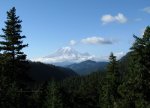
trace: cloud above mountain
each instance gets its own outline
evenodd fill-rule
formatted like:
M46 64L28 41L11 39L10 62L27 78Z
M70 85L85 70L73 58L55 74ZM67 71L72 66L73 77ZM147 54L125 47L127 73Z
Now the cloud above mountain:
M117 22L122 24L127 22L127 18L121 13L119 13L115 16L114 16L110 14L106 14L101 17L101 20L103 25L114 22Z
M94 37L88 37L84 39L81 40L82 43L87 44L94 44L92 45L101 44L113 44L114 42L114 41L102 38L103 37L98 37L92 36Z

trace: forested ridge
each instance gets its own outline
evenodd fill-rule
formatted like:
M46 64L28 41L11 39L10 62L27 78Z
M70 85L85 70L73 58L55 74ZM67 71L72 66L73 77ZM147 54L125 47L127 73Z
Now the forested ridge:
M69 75L69 72L67 75L73 77L60 78L59 80L54 78L48 78L48 80L38 83L33 79L28 74L31 68L31 64L26 58L27 55L21 50L29 45L23 43L23 39L26 38L22 33L21 26L21 22L20 18L16 15L16 11L15 6L7 12L7 19L5 23L5 27L2 29L3 33L0 37L0 108L150 108L150 26L146 27L143 37L133 36L135 40L133 45L131 45L130 52L120 60L117 60L113 53L110 54L109 61L106 71L97 71L85 76L79 76L72 72L73 75ZM52 66L56 71L58 69L61 73L63 68L59 68ZM46 65L46 68L50 69L51 68ZM44 65L44 64L37 63L37 64Z
M31 62L30 60L29 65L30 66L28 71L27 72L28 76L33 80L36 82L43 82L49 80L49 79L62 80L68 77L78 76L79 75L72 70L68 68L61 67L52 65L50 64L46 64L39 62Z

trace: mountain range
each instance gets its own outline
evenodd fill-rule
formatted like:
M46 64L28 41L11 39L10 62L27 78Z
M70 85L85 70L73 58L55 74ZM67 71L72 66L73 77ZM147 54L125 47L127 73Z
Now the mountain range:
M85 75L89 74L93 72L100 71L105 71L108 64L108 62L97 62L90 60L86 60L88 61L79 62L81 63L76 63L66 66L66 67L71 69L77 73L77 74L81 75Z
M104 60L105 62L108 61L109 55L101 56L102 57L97 57L94 55L92 55L86 52L84 53L82 53L74 49L73 47L67 46L68 47L63 47L57 50L53 53L49 55L42 57L31 59L31 61L40 62L46 63L48 64L52 64L58 66L65 66L70 65L76 63L78 63L89 60L96 61L98 62L99 61L103 62ZM115 57L116 55L118 59L119 59L125 55L123 52L118 52L114 53Z
M56 66L59 66L71 69L72 70L78 74L81 75L86 75L92 73L90 72L101 71L105 71L108 63L107 60L108 62L108 56L103 56L105 57L98 58L93 55L91 55L88 53L81 53L76 50L72 47L63 47L59 49L55 52L47 56L38 58L32 59L32 61L40 62L48 64L52 64ZM123 56L123 52L120 52L115 54L119 59Z

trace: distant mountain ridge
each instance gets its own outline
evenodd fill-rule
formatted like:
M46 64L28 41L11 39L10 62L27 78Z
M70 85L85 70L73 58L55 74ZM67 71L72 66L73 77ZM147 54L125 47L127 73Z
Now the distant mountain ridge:
M108 62L98 62L90 60L86 60L88 61L79 62L81 63L76 63L66 66L66 67L71 69L80 75L85 75L89 74L93 72L100 71L105 71L107 66Z

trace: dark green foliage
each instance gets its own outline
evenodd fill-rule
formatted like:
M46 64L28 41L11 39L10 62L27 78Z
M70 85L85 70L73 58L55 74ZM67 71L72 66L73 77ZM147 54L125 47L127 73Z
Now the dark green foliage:
M7 71L5 71L6 76L13 81L16 80L20 80L20 81L25 79L25 71L26 67L25 64L27 64L26 60L26 56L22 50L24 48L28 46L29 45L23 44L23 43L22 39L26 37L24 36L22 36L21 33L21 21L17 15L16 17L16 10L14 6L10 11L7 12L7 21L4 23L6 24L5 28L2 29L4 33L4 35L0 35L0 37L4 40L0 41L0 51L2 51L2 60L4 61L3 64L7 66L5 70L9 70Z
M120 75L118 65L118 61L117 63L116 58L113 54L112 52L109 59L110 61L108 65L107 72L104 84L103 83L102 91L103 95L102 93L102 108L115 108L117 107L118 97L119 99L118 87L120 83Z
M132 52L129 52L118 61L119 65L119 68L120 74L122 78L121 78L123 81L124 76L128 73L130 64L128 63L130 63L131 53Z
M150 69L150 50L150 27L147 27L142 38L140 38L136 36L134 36L136 40L135 41L135 42L131 48L131 55L130 62L129 71L125 77L125 79L122 85L120 85L120 94L121 94L123 98L123 102L124 100L126 104L122 104L125 106L128 106L128 108L147 108L147 107L150 103L150 97L149 93L150 89Z
M68 77L78 76L77 75L74 71L73 71L70 69L56 66L47 64L45 64L38 62L29 62L30 68L27 73L28 73L28 74L34 81L38 82L42 82L47 81L51 79L62 80Z
M69 79L64 80L62 84L63 101L64 105L65 108L84 108L82 107L89 108L99 108L99 97L100 93L99 90L101 87L101 83L103 79L104 73L102 72L97 72L92 74L91 74L87 76L81 77L76 77Z
M46 91L43 91L46 90L46 85L43 84L41 85L36 86L30 90L33 90L31 91L29 96L28 97L27 103L28 107L29 108L42 108L43 104L43 97L45 97L44 92ZM42 88L42 85L45 87L44 90Z
M52 81L48 83L47 88L45 92L46 92L46 95L43 106L45 108L63 108L63 106L61 92L56 82L52 80Z
M26 37L24 36L22 36L21 33L21 22L22 22L16 14L16 10L14 7L9 11L7 13L7 21L4 23L6 24L5 28L2 29L4 33L4 35L0 35L2 41L0 41L0 52L1 50L0 59L0 68L1 66L0 73L0 82L1 88L0 97L1 101L0 106L2 108L19 108L21 107L19 103L19 102L23 96L22 96L21 92L19 92L21 88L25 88L25 83L28 79L28 78L25 73L27 66L26 56L22 51L23 48L27 46L28 45L24 45L22 39ZM26 97L25 95L24 97Z

